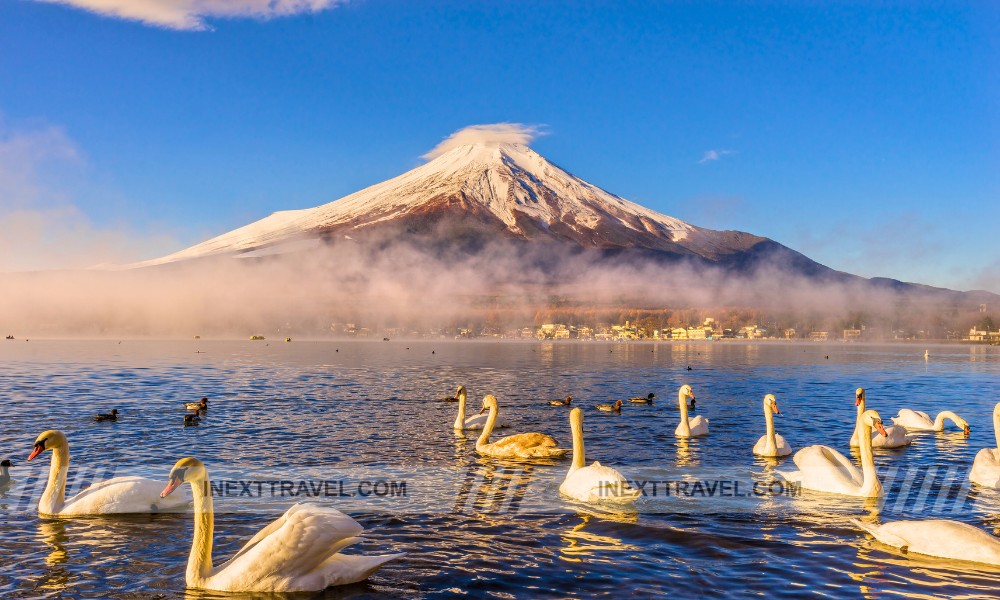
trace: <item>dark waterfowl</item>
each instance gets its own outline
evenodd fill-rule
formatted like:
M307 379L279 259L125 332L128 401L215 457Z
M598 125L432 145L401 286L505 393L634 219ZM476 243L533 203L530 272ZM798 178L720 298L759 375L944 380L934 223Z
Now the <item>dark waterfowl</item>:
M572 401L572 397L568 396L563 400L548 400L548 404L552 406L570 406Z
M653 404L653 399L657 396L653 393L649 393L646 397L635 397L629 398L629 402L634 403L638 403Z
M195 426L200 424L200 417L196 414L188 414L184 415L184 427L191 426Z
M618 400L613 404L598 404L595 406L598 410L606 412L611 412L620 413L622 408L623 404L622 400Z
M188 410L193 410L198 411L203 410L207 411L208 405L208 397L202 397L198 403L191 402L185 403L185 408Z
M464 385L458 387L456 392L454 396L445 397L439 398L439 401L446 402L458 402L461 398L466 396L466 389Z
M110 421L112 422L117 421L118 415L117 409L112 409L109 413L103 414L99 414L93 418L93 422L101 422Z
M10 483L11 479L9 472L9 468L14 466L12 462L8 459L4 459L3 461L0 461L0 487L6 486Z

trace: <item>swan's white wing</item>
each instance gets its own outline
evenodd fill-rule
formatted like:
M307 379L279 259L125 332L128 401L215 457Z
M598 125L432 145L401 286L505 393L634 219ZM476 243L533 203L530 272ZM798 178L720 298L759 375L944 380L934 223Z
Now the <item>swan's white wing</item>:
M969 474L970 481L982 486L994 488L1000 487L1000 449L994 448L984 448L979 451L976 456L972 467Z
M871 433L872 446L876 448L895 448L904 447L910 444L912 440L912 436L908 436L906 428L900 425L895 425L886 428L886 436L883 436L876 432Z
M898 415L892 418L894 425L900 425L910 429L932 429L934 422L927 413L920 411L916 411L904 408L899 410Z
M326 575L319 567L341 549L356 541L363 528L353 519L332 508L309 504L295 504L285 514L256 535L230 560L216 568L205 584L207 588L225 591L284 591L317 590L327 587L325 581Z
M1000 565L1000 540L979 528L960 522L948 520L897 521L876 526L853 520L853 523L871 534L880 542L909 552L944 558L977 562L994 565Z
M689 426L691 430L691 436L697 436L709 434L709 420L701 415L698 415L693 418L689 419Z
M559 448L555 439L548 435L535 432L512 435L502 438L493 443L478 447L477 450L482 453L499 457L517 457L521 458L561 456L569 452L568 448Z
M590 465L576 470L569 474L559 488L561 493L584 502L615 501L622 502L635 500L640 495L639 491L631 488L623 475L615 469L605 466L596 461Z
M64 516L81 515L136 513L152 513L168 511L186 507L192 501L190 488L178 489L165 498L159 498L167 482L134 476L125 476L98 482L67 500L59 514Z
M846 457L830 447L821 445L814 445L803 448L794 454L793 460L799 468L799 481L804 488L821 491L845 494L856 494L863 482L863 474Z
M487 414L483 414L481 415L473 415L465 418L463 429L472 430L480 430L484 428L489 415ZM499 417L498 417L493 428L503 428L507 427L506 423Z

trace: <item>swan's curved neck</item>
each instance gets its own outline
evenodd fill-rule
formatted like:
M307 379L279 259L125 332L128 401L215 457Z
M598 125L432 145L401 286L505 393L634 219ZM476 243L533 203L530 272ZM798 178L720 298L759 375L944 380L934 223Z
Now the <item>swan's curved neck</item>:
M53 449L49 475L47 485L41 496L38 507L39 512L45 514L58 514L65 505L65 491L70 455L68 445L63 445Z
M940 412L937 416L934 423L933 428L936 431L940 431L944 429L944 423L945 419L949 419L958 426L961 427L958 415L951 411L947 410Z
M496 405L492 405L489 410L488 417L481 434L476 443L477 449L488 444L490 436L494 427L497 417L498 409Z
M569 472L571 473L580 468L585 467L585 450L583 434L582 419L575 419L571 418L572 439L573 449L573 455L572 464Z
M881 494L882 487L877 475L875 467L872 446L872 427L864 423L859 418L858 427L858 436L859 450L862 467L863 480L861 490L864 496L877 496Z
M454 429L464 429L466 416L466 397L465 393L460 393L458 396L458 414L454 424Z
M777 446L773 411L769 405L765 404L766 437L767 449L776 449Z
M865 412L866 408L865 409L866 402L863 396L857 404L856 419L856 426L853 434L852 441L851 445L853 446L857 443L861 429L861 424L860 419L861 415Z
M194 531L193 540L186 571L186 580L189 586L200 587L197 582L201 581L209 577L213 568L212 561L212 554L214 523L214 516L213 503L206 471L205 476L191 481L194 515Z
M690 428L686 398L682 391L678 393L678 402L680 413L680 417L681 435L685 436L689 436L691 432Z

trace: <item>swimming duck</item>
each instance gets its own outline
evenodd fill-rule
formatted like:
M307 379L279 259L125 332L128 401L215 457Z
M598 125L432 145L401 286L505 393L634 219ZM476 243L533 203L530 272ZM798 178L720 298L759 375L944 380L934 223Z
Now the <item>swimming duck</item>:
M195 426L200 424L200 417L196 414L185 414L184 417L184 427L191 426Z
M548 400L548 404L552 406L570 406L572 399L572 397L568 396L563 400Z
M99 422L110 421L112 422L117 421L117 416L118 412L117 409L112 409L109 413L103 414L99 414L93 418L93 422Z
M464 385L460 385L457 390L454 396L443 397L439 398L439 401L446 402L458 402L461 397L466 395L466 389Z
M8 459L4 459L3 461L0 461L0 487L6 486L10 483L11 479L8 469L14 466L12 462Z
M191 402L185 403L186 410L196 410L194 411L203 410L207 411L208 405L208 397L202 397L199 402L195 403Z
M613 405L605 403L601 404L598 404L595 406L599 411L620 413L623 403L621 400L617 400Z
M635 397L629 398L629 402L634 403L638 403L653 404L653 399L657 396L651 392L645 397Z

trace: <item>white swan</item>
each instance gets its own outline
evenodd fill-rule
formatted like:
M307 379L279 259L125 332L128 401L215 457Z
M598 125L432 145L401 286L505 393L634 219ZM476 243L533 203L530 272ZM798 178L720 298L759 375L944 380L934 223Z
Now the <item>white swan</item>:
M57 430L49 430L42 433L37 437L32 451L27 460L32 460L48 449L53 452L48 481L38 504L38 511L40 515L61 517L87 515L129 513L152 513L185 507L191 500L190 495L181 495L168 499L161 499L158 493L164 483L150 479L133 476L117 477L96 483L66 501L65 490L70 457L68 442L64 434Z
M774 414L780 414L774 394L767 394L764 398L763 404L766 426L766 434L759 439L753 448L753 454L766 457L778 457L787 456L792 453L792 448L783 437L775 432L774 419Z
M492 395L486 395L483 400L482 408L480 414L488 410L489 414L486 424L476 443L476 449L479 453L499 458L552 458L565 456L570 450L565 448L559 448L555 439L548 435L534 432L511 435L500 439L493 443L489 443L489 438L494 427L498 414L498 408L497 399Z
M968 422L950 410L941 411L933 421L927 413L908 409L900 409L898 415L892 418L894 424L903 426L910 430L920 430L943 431L945 419L953 421L958 427L962 428L965 436L969 436L971 429Z
M969 474L969 480L984 487L1000 488L1000 402L994 406L993 421L997 448L983 448L977 454Z
M479 430L484 428L488 420L488 415L481 414L477 414L470 416L466 416L466 394L463 386L457 395L458 399L458 412L453 427L456 431L465 430ZM499 417L493 428L505 428L507 426Z
M620 502L633 501L641 495L639 491L629 486L627 480L615 469L602 465L596 461L589 466L585 466L585 454L583 434L583 411L579 408L573 408L569 414L573 443L573 462L564 480L558 489L561 493L583 502L615 501Z
M901 425L893 425L885 429L885 436L873 431L871 435L872 448L895 448L904 447L910 445L914 437L908 434L907 429ZM857 388L856 393L856 401L857 413L856 426L851 438L849 446L853 447L859 447L858 438L859 420L860 416L866 409L866 391L862 388Z
M793 460L800 470L791 472L777 472L787 480L799 484L804 488L817 491L861 497L882 497L883 490L875 469L870 436L873 427L881 433L885 432L880 417L875 410L867 410L859 418L861 430L859 438L861 442L860 451L862 468L861 472L847 457L832 448L822 445L809 446L796 452Z
M985 531L965 523L948 520L897 521L878 525L867 524L852 518L852 523L869 533L882 543L909 552L935 557L976 562L1000 566L1000 540Z
M361 581L385 563L403 555L399 554L373 556L339 554L340 550L358 541L363 529L356 521L335 509L311 504L295 504L283 515L253 536L232 558L218 566L213 566L212 555L214 516L211 493L207 494L209 478L203 462L193 458L183 458L171 470L168 482L161 495L165 497L185 482L190 483L194 498L194 535L186 571L186 582L189 587L230 592L285 592L322 590L328 587Z
M687 398L689 397L694 401L694 395L690 385L685 384L679 388L678 395L678 407L680 410L680 422L675 431L675 436L684 437L697 437L709 434L708 425L709 423L707 419L700 415L690 419L688 417L688 407Z

